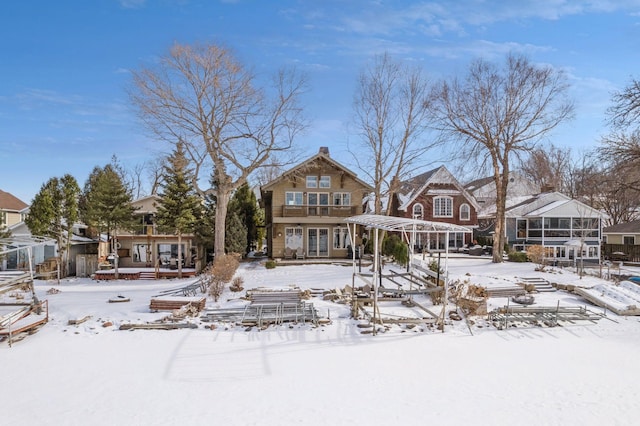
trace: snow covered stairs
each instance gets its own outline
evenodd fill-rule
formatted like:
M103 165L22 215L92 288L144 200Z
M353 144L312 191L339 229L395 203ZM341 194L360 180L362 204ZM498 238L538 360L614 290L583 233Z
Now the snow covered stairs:
M139 272L139 279L142 280L155 280L156 278L155 272L153 271L143 271Z
M535 287L535 292L555 292L556 288L552 286L550 282L542 278L536 277L519 277L520 283L518 283L524 287L531 285Z

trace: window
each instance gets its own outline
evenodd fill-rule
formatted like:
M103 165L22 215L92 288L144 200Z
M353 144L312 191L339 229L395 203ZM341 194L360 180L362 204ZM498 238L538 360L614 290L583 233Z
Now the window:
M302 227L286 227L285 230L285 247L294 250L299 248L303 248L303 231Z
M434 197L434 212L433 217L453 217L453 211L452 204L453 206L453 201L451 197Z
M333 229L333 249L345 249L351 244L350 241L348 230L346 227L337 227Z
M301 192L286 192L285 195L285 204L288 205L302 205L303 203L303 193Z
M333 204L336 206L350 206L351 204L350 197L350 193L339 193L339 192L333 194Z
M422 204L414 204L412 210L412 216L414 219L418 219L422 220L424 217Z
M327 216L329 213L329 193L308 193L308 206L309 204L308 213L311 216L318 216L316 215ZM314 207L316 206L322 206L320 207Z
M147 263L147 262L151 263L152 261L151 247L146 244L133 244L133 257L132 255L133 262L142 263Z
M526 239L527 235L526 233L527 225L527 221L524 219L516 219L516 225L517 231L516 238L519 239Z
M449 237L448 246L451 247L462 247L464 244L464 233L454 232L448 233Z
M177 259L178 255L178 244L158 244L158 254L161 265L169 265L172 258L173 259ZM185 253L184 244L181 244L181 250L183 262L186 255Z
M462 204L460 207L460 220L465 221L469 221L470 219L470 206L467 204Z
M317 188L318 186L318 180L317 176L307 176L306 179L306 187L309 188Z
M626 245L635 245L635 238L632 234L632 236L625 235L624 237L623 235L623 244Z
M331 180L330 176L321 176L320 179L319 184L319 188L330 188L331 186Z

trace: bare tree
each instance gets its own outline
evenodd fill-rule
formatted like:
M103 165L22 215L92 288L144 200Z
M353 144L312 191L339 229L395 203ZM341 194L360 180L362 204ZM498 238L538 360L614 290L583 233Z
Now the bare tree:
M556 190L565 192L565 185L566 172L571 162L571 152L570 148L560 148L551 143L549 146L534 148L526 159L521 160L520 169L523 175L541 188L551 187Z
M483 165L491 168L496 189L496 218L493 257L493 262L502 262L502 248L506 239L504 230L506 197L511 160L526 152L530 152L543 137L573 114L573 105L567 97L568 87L564 74L549 67L535 66L525 57L509 53L503 69L481 59L472 63L464 80L453 79L449 82L442 82L435 93L433 109L437 119L437 126L443 133L461 142L460 156L464 158L475 158Z
M256 77L237 60L229 50L215 45L183 45L175 44L167 55L162 57L156 68L145 68L133 73L133 87L131 99L144 123L160 138L171 143L183 142L194 169L194 186L201 195L209 193L216 197L214 251L216 255L224 254L224 238L227 207L232 192L246 182L250 174L265 164L271 155L291 149L295 137L303 128L302 111L297 102L305 87L305 79L295 72L279 71L271 87L259 88ZM201 188L198 181L205 176L213 176L212 188Z
M390 200L401 180L409 174L417 165L417 159L422 162L420 166L424 165L424 155L433 145L419 139L427 128L429 84L420 69L407 67L393 61L387 53L375 57L369 66L360 74L354 99L355 123L362 137L361 148L353 156L358 166L373 184L375 200L375 213L379 215L382 211L381 197L387 196ZM386 209L388 215L391 203L389 202Z
M614 93L612 98L613 104L608 110L609 122L615 128L627 128L635 124L640 124L640 82L636 79L631 79L630 83L622 90Z

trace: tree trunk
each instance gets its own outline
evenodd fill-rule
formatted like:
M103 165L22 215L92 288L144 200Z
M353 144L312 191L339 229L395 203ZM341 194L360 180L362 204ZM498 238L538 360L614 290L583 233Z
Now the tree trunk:
M508 181L508 166L503 166L501 174L498 169L494 177L496 189L496 218L494 238L493 249L493 257L492 261L495 263L503 263L503 251L505 243L505 228L506 196Z
M118 249L117 245L118 245L117 235L115 231L114 230L114 234L112 242L112 251L114 258L114 277L116 280L119 279L118 267L119 261Z
M217 257L225 254L226 217L231 193L223 188L219 188L216 192L215 230L214 237L214 255Z
M178 259L177 263L178 269L178 278L182 278L182 261L183 257L182 248L182 234L183 233L179 232L177 233L178 239Z

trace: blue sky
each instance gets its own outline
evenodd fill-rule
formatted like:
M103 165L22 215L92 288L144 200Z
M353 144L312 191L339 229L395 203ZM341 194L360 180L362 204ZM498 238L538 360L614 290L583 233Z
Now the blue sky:
M622 89L632 76L640 77L640 0L534 0L504 1L482 0L433 1L289 0L268 1L166 0L17 0L0 2L0 188L29 203L48 178L71 173L82 187L93 167L106 165L115 153L125 166L133 167L168 149L147 136L132 111L125 90L130 81L130 72L166 53L173 43L220 43L233 49L246 65L265 77L283 66L293 65L307 73L311 86L303 101L312 126L298 141L310 156L321 146L329 146L332 157L350 167L352 162L346 145L357 137L349 132L355 83L359 72L374 54L387 52L397 59L420 65L432 80L464 74L470 60L480 57L500 63L509 51L525 54L534 62L566 70L576 106L576 118L555 131L550 139L555 144L581 153L594 147L607 129L604 122L612 91Z

